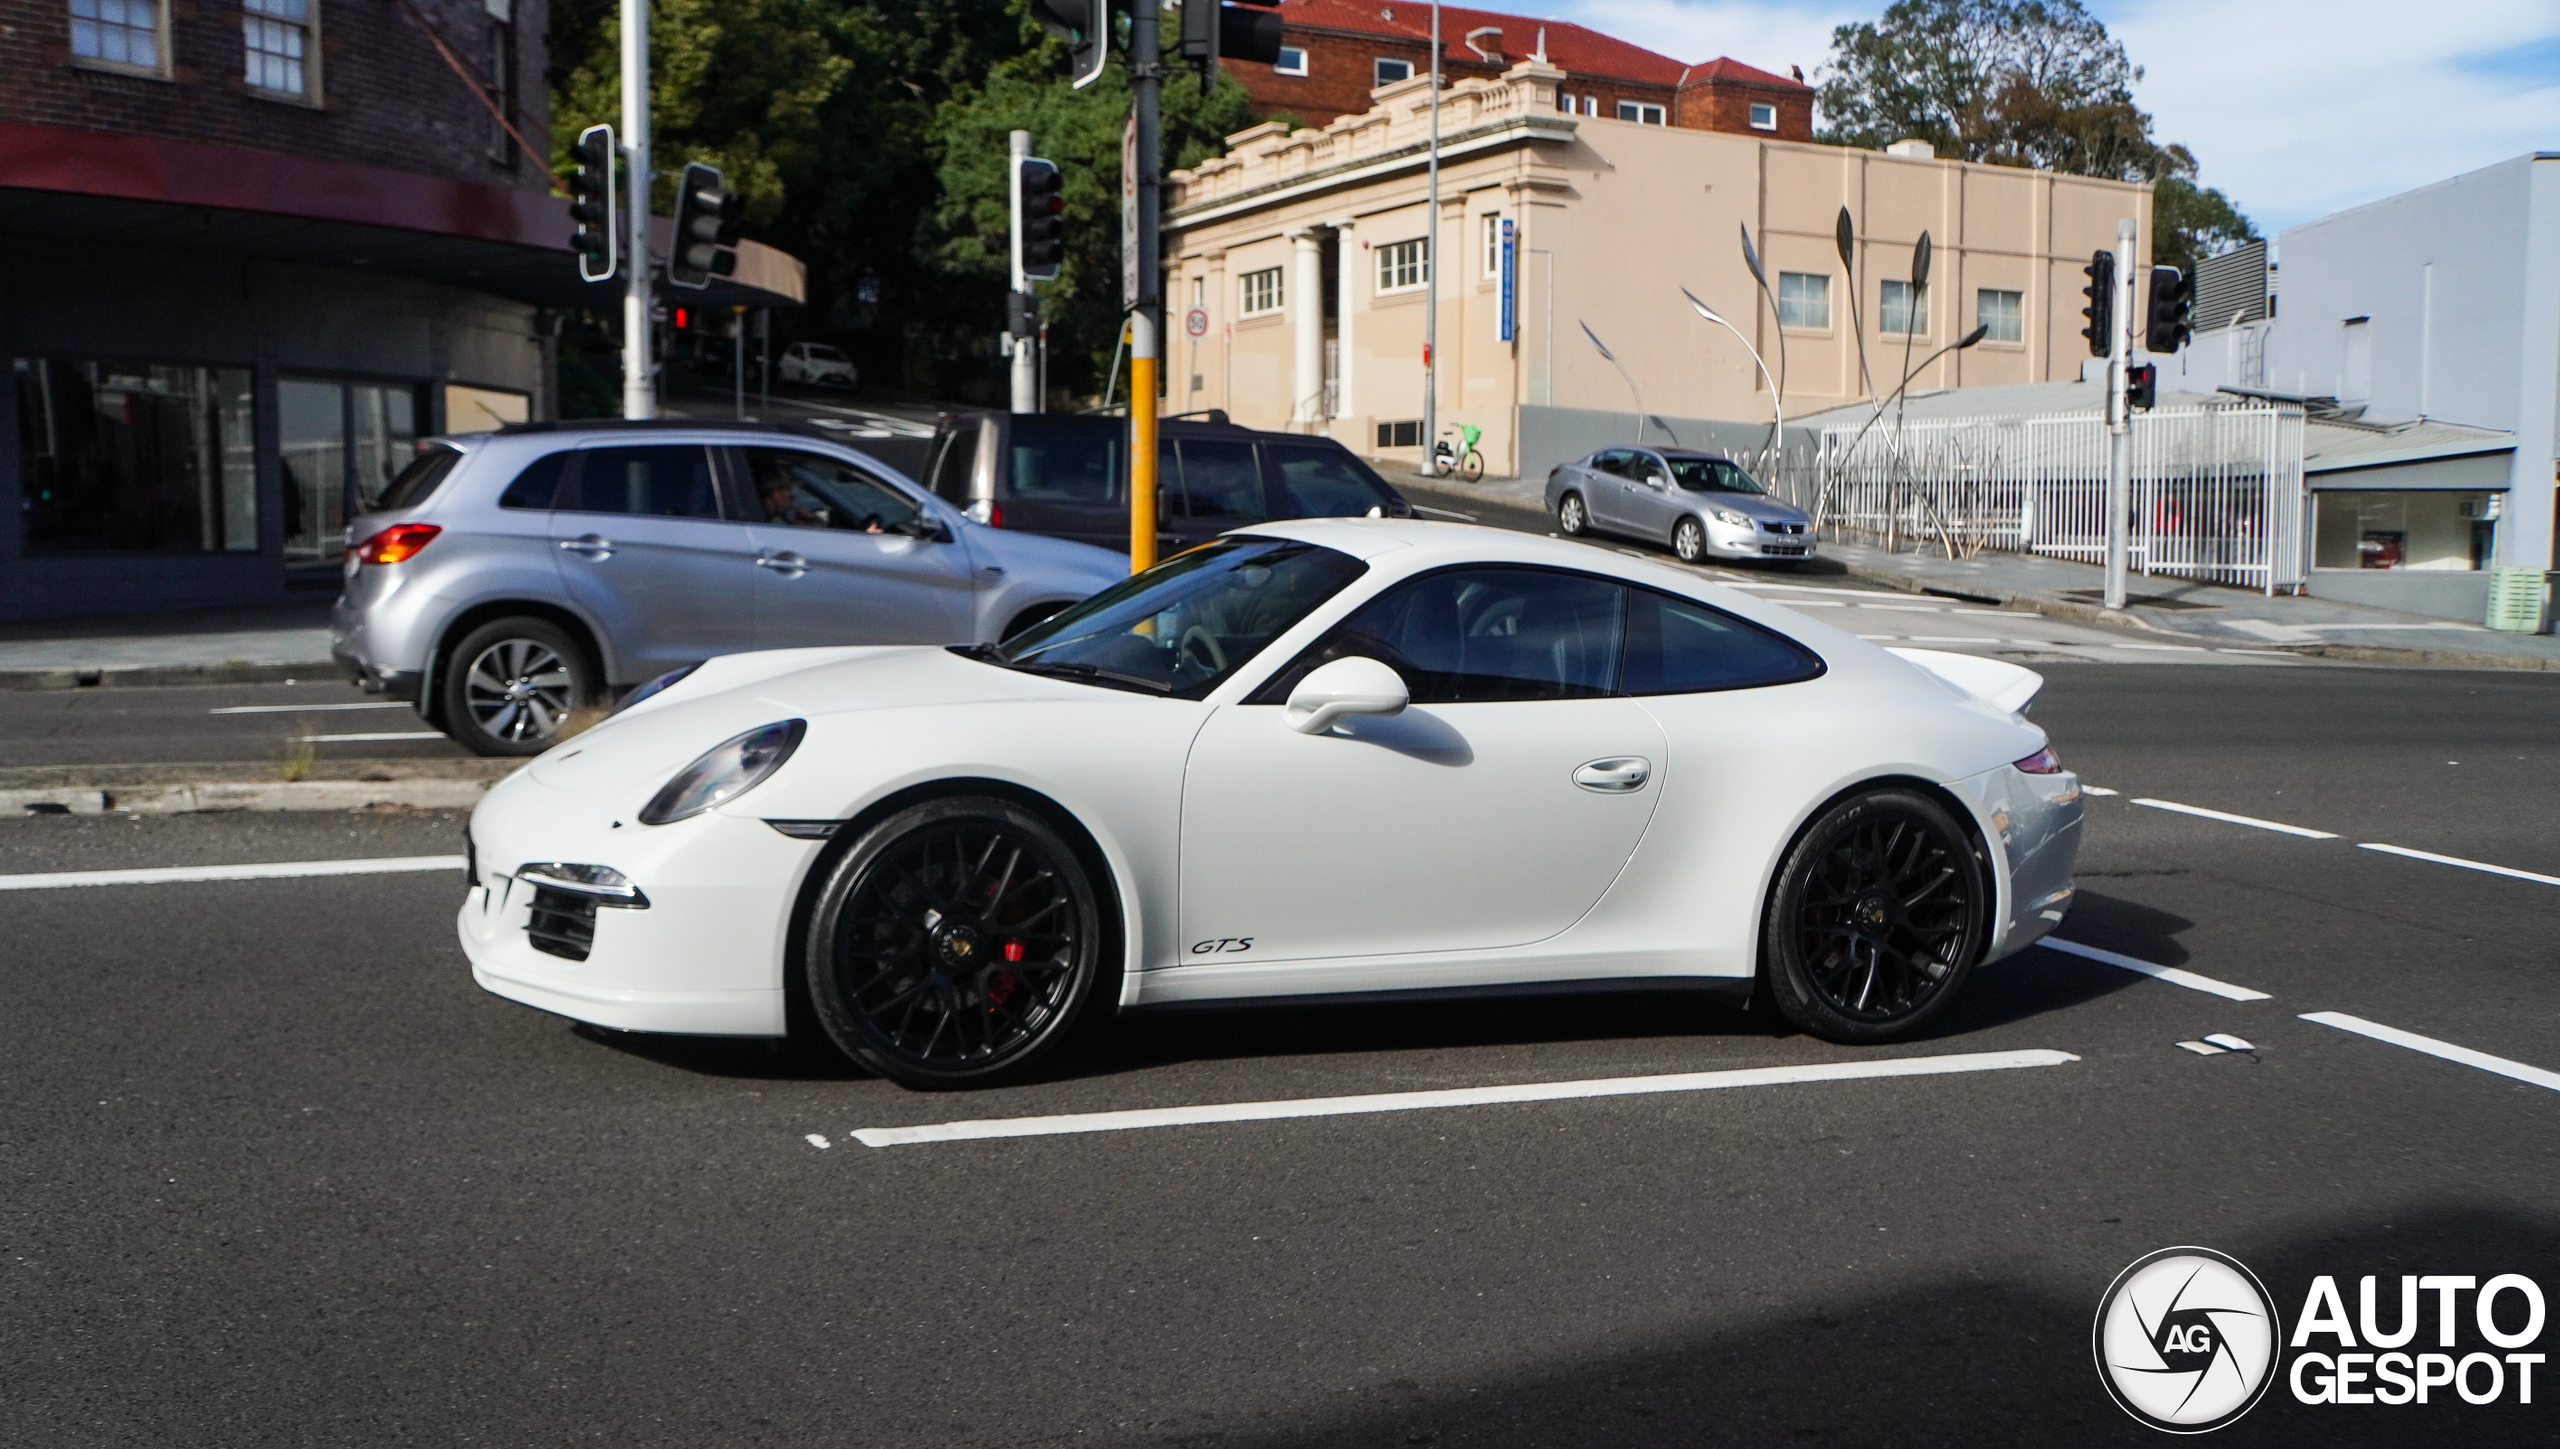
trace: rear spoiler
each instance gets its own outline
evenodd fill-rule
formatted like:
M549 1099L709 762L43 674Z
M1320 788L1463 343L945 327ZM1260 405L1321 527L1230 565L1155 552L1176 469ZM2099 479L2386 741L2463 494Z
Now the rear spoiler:
M1985 701L2007 713L2022 713L2045 681L2037 672L2002 660L1945 651L1897 648L1886 651L1924 670L1959 693Z

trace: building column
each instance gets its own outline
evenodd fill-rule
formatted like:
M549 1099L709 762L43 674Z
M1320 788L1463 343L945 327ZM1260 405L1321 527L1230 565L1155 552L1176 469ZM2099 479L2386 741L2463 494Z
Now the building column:
M1336 417L1354 419L1361 415L1354 388L1354 318L1355 277L1360 274L1353 220L1343 219L1332 223L1337 247L1336 308L1337 326ZM1354 439L1346 445L1365 452L1368 440Z
M1288 284L1288 304L1293 327L1294 352L1292 424L1306 431L1314 431L1322 416L1322 367L1323 359L1321 242L1313 229L1298 229L1288 234L1294 248L1292 272Z

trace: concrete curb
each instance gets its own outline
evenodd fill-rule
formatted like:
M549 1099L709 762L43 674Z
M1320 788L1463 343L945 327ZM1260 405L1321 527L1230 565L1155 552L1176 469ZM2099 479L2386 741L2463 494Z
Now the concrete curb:
M0 691L120 687L125 688L331 680L340 677L335 665L325 661L297 663L259 663L237 662L192 666L164 665L80 667L0 670Z
M275 761L226 761L48 765L0 767L0 791L103 791L125 796L151 788L279 785ZM297 784L380 785L426 781L491 783L522 766L522 759L465 757L372 760L357 758L322 761Z
M382 782L332 781L265 783L206 782L122 789L72 788L0 790L0 815L74 814L174 814L211 812L352 810L376 806L466 810L478 802L489 782L466 780L409 780Z

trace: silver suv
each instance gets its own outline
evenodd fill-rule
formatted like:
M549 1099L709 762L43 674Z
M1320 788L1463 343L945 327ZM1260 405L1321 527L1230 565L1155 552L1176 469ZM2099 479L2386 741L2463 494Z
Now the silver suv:
M804 646L981 642L999 639L1127 576L1126 557L1073 541L984 527L867 455L793 426L669 422L534 424L429 440L369 513L350 522L344 589L334 610L332 651L341 669L365 689L414 703L430 723L481 755L532 755L548 747L574 709L606 703L638 685L720 653Z

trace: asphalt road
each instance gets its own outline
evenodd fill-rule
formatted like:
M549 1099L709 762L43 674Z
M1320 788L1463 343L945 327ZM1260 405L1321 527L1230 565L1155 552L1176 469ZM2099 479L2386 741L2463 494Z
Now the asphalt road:
M2239 1001L2043 948L1986 969L1925 1040L1858 1052L1679 997L1214 1013L1112 1023L1026 1086L962 1096L909 1094L824 1059L763 1046L593 1033L478 992L451 940L456 871L6 891L0 997L0 1438L37 1445L232 1444L1499 1445L2129 1443L2151 1440L2100 1391L2088 1335L2101 1290L2136 1256L2178 1243L2219 1247L2257 1271L2290 1324L2313 1274L2357 1275L2521 1273L2560 1287L2560 1093L2300 1018L2335 1010L2544 1068L2560 1068L2559 886L2361 848L2386 843L2560 877L2552 831L2555 680L2403 671L2054 664L2036 714L2089 783L2120 792L2094 801L2071 940L2268 994ZM873 1148L855 1130L957 1120L2035 1049L2077 1058L2020 1070ZM0 873L436 855L459 848L456 816L366 815L47 818L0 824ZM2302 1407L2280 1387L2216 1443L2498 1443L2560 1440L2560 1388L2538 1378L2533 1406ZM2176 812L2147 799L2335 834L2325 839ZM2253 1047L2203 1056L2177 1045L2216 1032Z
M0 691L0 767L283 762L305 748L319 761L462 757L466 752L425 723L411 706L371 696L334 675L285 683Z

